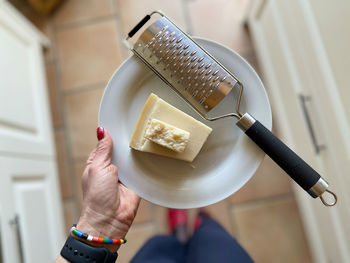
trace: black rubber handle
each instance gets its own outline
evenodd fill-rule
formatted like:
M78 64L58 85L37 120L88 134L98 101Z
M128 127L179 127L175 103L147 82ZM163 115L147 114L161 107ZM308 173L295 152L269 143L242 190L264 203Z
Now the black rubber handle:
M280 140L275 136L263 125L259 121L255 121L253 125L245 132L261 149L283 169L289 176L305 190L307 191L319 180L321 176L303 160L294 152Z
M150 21L151 16L150 15L146 15L128 34L128 35L130 38L146 23L149 19Z

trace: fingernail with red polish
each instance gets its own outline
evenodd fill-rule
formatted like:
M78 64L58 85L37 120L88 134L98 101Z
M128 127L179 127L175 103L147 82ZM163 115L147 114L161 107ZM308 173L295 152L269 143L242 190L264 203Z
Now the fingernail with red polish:
M104 128L102 127L98 127L97 130L97 137L99 141L103 139L104 137Z

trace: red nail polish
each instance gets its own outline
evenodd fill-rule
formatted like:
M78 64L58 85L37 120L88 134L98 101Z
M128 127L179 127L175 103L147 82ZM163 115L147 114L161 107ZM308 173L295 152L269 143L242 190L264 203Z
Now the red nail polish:
M97 137L99 141L103 139L104 137L104 128L102 127L98 127L97 130Z

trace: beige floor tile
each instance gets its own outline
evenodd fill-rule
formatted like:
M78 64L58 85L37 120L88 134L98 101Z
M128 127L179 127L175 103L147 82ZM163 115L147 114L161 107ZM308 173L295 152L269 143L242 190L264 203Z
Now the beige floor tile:
M63 2L57 9L53 14L53 19L55 26L65 25L78 22L87 21L90 19L94 19L108 16L113 15L113 11L112 2L109 0L68 0Z
M155 231L159 234L169 234L168 217L167 208L161 206L155 205L154 204L155 218L154 216L155 227Z
M119 37L115 20L109 20L96 23L84 26L69 28L71 29L60 30L57 34L57 40L58 52L60 61L63 89L70 90L79 87L100 84L105 84L122 61L118 37Z
M265 156L263 162L251 180L236 193L230 197L232 204L240 203L270 197L287 194L291 193L291 185L290 178L285 174L283 170L274 163L269 157Z
M63 126L62 112L61 106L62 106L59 93L57 86L57 81L55 64L53 63L49 63L47 64L46 65L46 71L47 85L49 96L50 101L51 115L53 126L55 129L60 128Z
M71 200L67 200L63 201L63 209L65 224L65 229L67 235L72 225L72 224L77 222L79 215L77 212L75 204L74 199L69 199Z
M129 241L124 245L122 245L120 249L118 251L119 256L118 257L118 263L125 263L129 262L146 241L155 234L154 227L152 224L148 224L136 225L136 224L132 226L127 235L126 238Z
M153 205L149 202L145 200L141 200L137 213L137 214L134 220L134 224L143 223L148 222L153 220Z
M263 263L285 262L286 263L311 262L308 246L303 230L301 221L295 199L289 198L281 200L264 202L259 202L255 204L241 206L232 210L239 230L239 239L240 243L247 251L256 262Z
M123 30L123 34L126 35L144 16L152 11L156 10L160 10L164 12L167 16L183 29L187 30L183 8L181 0L146 0L148 1L130 0L127 1L123 0L113 0L117 2L118 12L122 24Z
M58 172L62 198L64 199L72 197L72 193L71 180L69 176L69 166L68 162L66 145L65 136L63 131L56 131L55 134L55 141L57 158Z
M219 0L215 1L209 0L193 0L188 2L191 25L193 30L192 34L196 36L204 37L221 43L239 52L244 52L252 49L252 44L250 38L243 25L245 10L249 1L247 0Z
M66 108L65 112L66 116L69 135L71 146L73 158L86 159L97 143L96 132L99 106L101 97L103 93L103 87L98 89L88 90L65 95L65 102Z
M84 171L86 162L85 160L78 160L74 162L74 178L75 180L74 185L75 189L74 189L77 202L79 208L81 211L82 205L83 196L82 193L82 180L81 182L82 175Z

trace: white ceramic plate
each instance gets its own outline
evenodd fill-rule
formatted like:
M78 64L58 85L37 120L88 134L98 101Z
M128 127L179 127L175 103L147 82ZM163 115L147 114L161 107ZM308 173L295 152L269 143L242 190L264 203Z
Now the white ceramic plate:
M136 57L132 56L125 61L116 71L107 85L101 102L99 116L99 125L107 129L113 137L114 146L112 163L119 167L119 180L143 198L158 205L175 208L190 208L206 206L219 201L236 192L252 177L263 159L264 155L236 125L236 119L230 118L211 122L205 121L170 88L152 72ZM199 154L193 162L189 163L148 153L143 153L129 149L129 141L139 115L146 100L152 91L164 100L210 126L213 131ZM272 125L271 111L268 98L263 85L253 68L241 57L233 51L215 42L196 37L196 41L206 49L244 83L244 93L241 106L242 112L247 111L270 130ZM213 110L218 111L231 112L234 108L233 92L219 105Z

